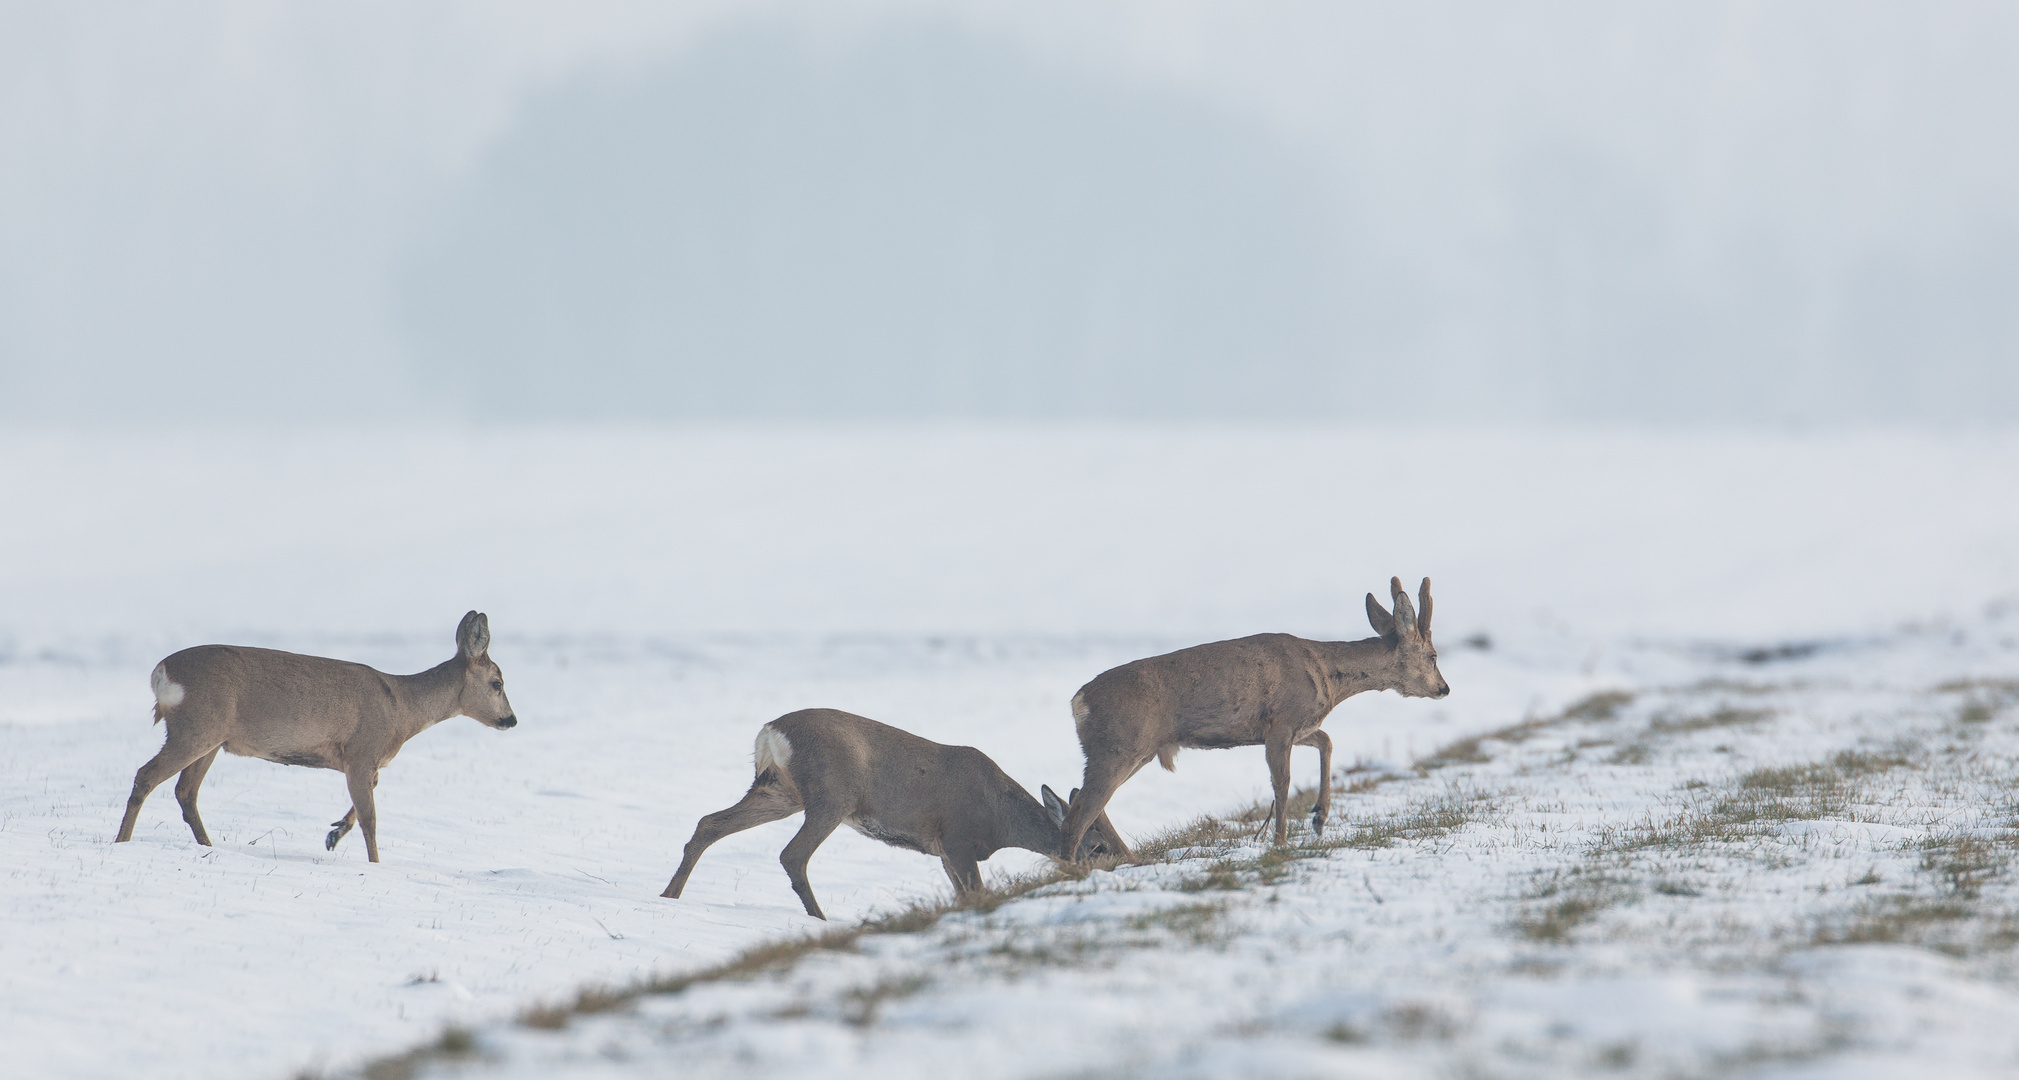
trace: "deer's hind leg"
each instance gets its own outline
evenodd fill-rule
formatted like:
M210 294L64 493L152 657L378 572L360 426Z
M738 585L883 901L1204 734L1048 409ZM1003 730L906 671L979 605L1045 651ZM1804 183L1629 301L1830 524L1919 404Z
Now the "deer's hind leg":
M187 734L193 728L171 724L163 749L138 770L115 842L131 841L142 805L152 791L169 778L203 760L203 768L196 771L196 781L190 784L190 799L185 805L185 820L194 815L194 791L208 765L210 758L222 744L222 740L209 743ZM199 844L210 846L200 826L192 822ZM178 798L183 785L178 782Z
M815 898L807 876L807 866L814 851L844 821L842 811L826 802L808 806L804 822L800 830L781 852L780 860L808 914L821 919L826 919Z
M175 794L182 811L182 816L191 829L197 842L204 846L212 846L197 809L197 795L202 781L221 748L213 748L183 769L175 787Z
M702 854L714 843L727 836L789 816L801 809L800 801L790 784L781 781L777 774L768 770L757 776L746 795L731 807L706 815L698 822L692 837L685 847L681 864L661 896L667 898L678 898Z

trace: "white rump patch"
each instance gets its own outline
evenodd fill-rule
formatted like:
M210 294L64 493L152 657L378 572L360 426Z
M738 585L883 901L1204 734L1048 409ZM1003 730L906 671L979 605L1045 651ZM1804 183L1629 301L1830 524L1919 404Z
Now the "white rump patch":
M165 663L158 663L151 674L151 686L160 708L167 710L173 709L183 701L185 696L185 688L171 679L166 670Z
M793 752L788 739L771 724L767 723L759 729L755 742L755 769L761 773L770 767L785 773Z
M1071 702L1071 710L1076 722L1076 727L1085 723L1090 712L1084 701L1084 688L1080 691L1076 692Z

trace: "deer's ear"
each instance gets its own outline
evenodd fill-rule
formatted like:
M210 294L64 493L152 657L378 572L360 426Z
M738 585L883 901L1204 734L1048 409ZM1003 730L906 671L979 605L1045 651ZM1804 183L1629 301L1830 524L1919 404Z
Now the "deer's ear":
M490 640L487 615L473 610L463 617L455 634L459 653L464 659L472 659L486 654Z
M1055 824L1062 824L1067 814L1068 804L1059 798L1057 794L1047 785L1041 785L1041 795L1045 808Z
M1405 634L1415 632L1416 628L1417 616L1407 592L1398 578L1391 578L1391 590L1393 601L1393 616L1398 633Z
M1422 580L1419 590L1419 595L1417 625L1420 634L1427 638L1430 632L1433 604L1430 579L1426 576Z
M1396 635L1396 627L1394 618L1377 600L1371 592L1366 595L1366 604L1369 622L1378 635L1386 639L1393 639Z

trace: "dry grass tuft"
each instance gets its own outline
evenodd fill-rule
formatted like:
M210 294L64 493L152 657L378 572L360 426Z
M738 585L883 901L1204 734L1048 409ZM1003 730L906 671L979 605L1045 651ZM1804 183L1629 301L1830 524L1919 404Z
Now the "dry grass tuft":
M1744 709L1726 706L1703 715L1679 717L1659 717L1650 722L1648 730L1652 735L1680 734L1738 726L1753 725L1768 719L1774 714L1770 710L1758 709Z
M1368 820L1334 827L1327 835L1312 833L1304 824L1306 814L1294 814L1289 842L1283 845L1267 845L1255 851L1242 842L1254 833L1250 818L1257 818L1268 828L1267 804L1259 804L1232 816L1217 829L1198 822L1179 832L1186 839L1216 836L1225 838L1217 843L1167 846L1149 842L1139 848L1139 855L1156 850L1166 855L1197 854L1203 849L1215 855L1203 873L1184 880L1178 887L1185 891L1235 890L1258 884L1271 885L1285 878L1298 861L1321 857L1343 849L1388 848L1398 841L1419 841L1437 838L1491 815L1495 796L1480 789L1454 786ZM1293 795L1293 808L1300 804Z
M1995 842L1970 833L1953 833L1925 838L1919 845L1922 855L1920 865L1923 872L1931 875L1948 897L1964 900L1974 900L1979 896L1986 881L2003 873L2011 859L2011 853Z
M1608 908L1639 900L1639 894L1627 880L1582 866L1537 876L1527 893L1527 898L1547 902L1529 907L1515 918L1511 928L1522 937L1538 943L1568 943L1573 930L1591 921Z
M1979 692L2008 699L2019 700L2019 679L1983 678L1973 678L1946 681L1934 687L1937 693L1958 693Z
M1139 931L1160 930L1168 932L1198 946L1221 945L1229 938L1229 929L1226 923L1226 905L1214 902L1201 902L1170 907L1132 918L1128 924L1131 929Z
M525 1027L541 1030L559 1030L567 1026L574 1014L573 1010L567 1006L545 1003L537 1003L521 1011L515 1019L518 1024Z
M843 994L843 1021L857 1028L873 1026L884 1003L915 995L930 985L932 979L920 973L909 976L886 978L870 986L853 988Z
M1565 898L1519 917L1514 924L1517 932L1532 941L1548 943L1561 943L1569 940L1571 930L1589 921L1609 905L1594 896L1574 896Z
M478 1052L478 1046L475 1037L468 1029L452 1025L444 1029L435 1042L393 1057L384 1058L366 1065L362 1071L365 1080L411 1080L431 1063L466 1058Z
M1562 720L1575 721L1609 721L1615 719L1619 710L1635 700L1635 694L1625 691L1614 690L1594 693L1567 708L1562 715Z
M1554 716L1528 719L1493 732L1458 740L1436 750L1415 762L1418 771L1428 771L1453 765L1482 763L1491 760L1481 744L1488 741L1519 743L1544 730L1569 723L1589 721L1600 722L1614 719L1618 711L1634 699L1634 695L1624 691L1603 691L1589 695Z
M2003 710L2019 703L2019 680L1980 678L1946 681L1936 687L1936 692L1968 695L1957 708L1956 722L1965 725L1979 725L1993 720Z
M1970 915L1970 904L1960 899L1935 899L1911 896L1891 896L1865 902L1856 907L1847 922L1819 927L1812 936L1812 944L1821 945L1882 943L1919 945L1954 955L1965 955L1969 949L1953 933L1955 926Z
M1864 781L1891 770L1914 765L1918 759L1911 746L1901 743L1883 751L1840 751L1824 761L1752 769L1719 786L1695 778L1683 784L1681 804L1674 814L1623 827L1601 828L1595 852L1627 852L1639 850L1687 850L1713 844L1746 843L1768 835L1774 826L1791 821L1831 818L1872 819L1870 808L1858 809Z
M1897 741L1889 749L1874 752L1847 750L1838 752L1829 759L1832 766L1847 779L1856 779L1878 774L1904 767L1917 766L1920 756L1912 745L1905 741Z
M1440 837L1467 825L1485 819L1493 810L1494 795L1476 788L1454 787L1407 805L1398 812L1355 825L1351 834L1341 839L1335 846L1361 848L1389 848L1398 840L1415 841Z

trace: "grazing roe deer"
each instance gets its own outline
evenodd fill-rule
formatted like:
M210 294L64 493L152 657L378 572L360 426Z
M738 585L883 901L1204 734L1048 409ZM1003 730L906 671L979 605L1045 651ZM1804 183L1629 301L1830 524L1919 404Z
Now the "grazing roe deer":
M1393 689L1407 696L1442 698L1451 691L1438 669L1430 630L1432 602L1428 577L1420 585L1420 615L1413 611L1399 578L1392 579L1393 615L1367 594L1367 618L1380 637L1349 642L1310 641L1285 634L1266 634L1201 645L1124 664L1099 675L1076 692L1071 705L1086 762L1082 790L1063 825L1064 843L1073 844L1102 812L1117 788L1154 758L1171 771L1178 749L1264 745L1273 785L1276 843L1287 842L1290 749L1299 744L1319 749L1322 777L1312 827L1322 832L1330 808L1332 741L1319 727L1340 702L1363 691Z
M388 675L361 664L253 647L206 645L179 651L162 660L152 672L156 721L167 724L164 749L138 770L116 841L130 841L144 800L164 780L180 771L174 793L198 844L211 846L197 808L197 792L219 749L280 763L344 771L353 805L325 838L328 851L356 824L363 833L370 862L379 862L373 792L380 771L412 736L450 717L463 714L497 730L510 729L517 722L504 691L500 668L486 654L490 640L487 616L471 610L456 630L457 656L434 668L411 676Z
M860 716L829 708L791 712L761 726L755 740L755 777L746 795L735 805L701 818L663 897L678 898L704 850L724 837L805 810L802 826L779 857L808 915L825 919L807 879L807 863L820 844L842 823L887 844L938 856L959 897L983 888L978 864L1006 846L1061 858L1060 828L1069 806L1046 786L1042 805L984 754L973 747L943 745ZM1079 860L1123 847L1104 815L1099 815L1076 852Z

